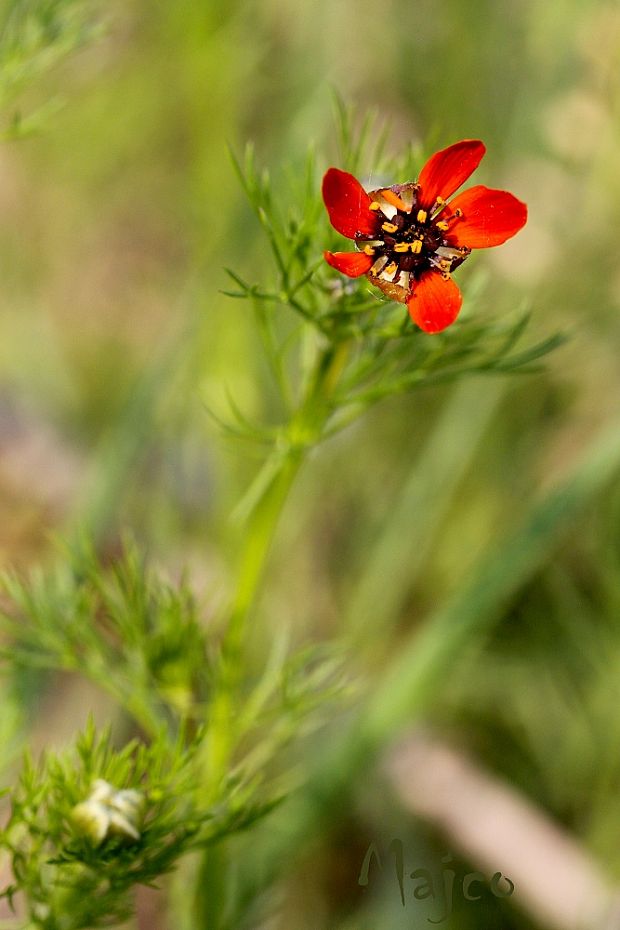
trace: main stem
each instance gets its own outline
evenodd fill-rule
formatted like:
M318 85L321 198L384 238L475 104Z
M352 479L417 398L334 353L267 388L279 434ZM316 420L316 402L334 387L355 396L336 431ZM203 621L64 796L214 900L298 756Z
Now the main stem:
M248 619L255 604L275 534L284 505L307 452L322 438L325 426L333 410L333 394L347 361L349 345L343 343L326 346L318 356L301 403L290 423L282 447L275 449L264 465L255 483L258 493L253 498L237 570L237 583L230 610L230 616L221 651L220 685L210 708L209 732L205 762L206 802L215 802L229 768L236 744L235 732L236 702L239 698L239 684L243 671L243 653ZM205 849L198 869L195 910L201 930L207 930L214 920L212 910L213 855L217 856L219 867L217 871L224 880L227 870L221 867L222 848L217 852ZM204 894L209 887L211 894Z
M348 344L328 345L318 357L302 403L289 424L283 449L275 449L263 467L257 481L262 491L252 511L246 533L239 563L236 589L223 646L224 655L236 657L242 648L247 618L253 606L283 507L306 454L322 437L325 425L332 411L332 396L348 357Z
M233 664L242 650L247 619L255 601L278 524L288 495L303 461L305 449L290 448L285 451L273 453L262 468L258 480L265 485L260 498L253 510L245 533L237 571L237 582L223 645L223 655L228 663Z

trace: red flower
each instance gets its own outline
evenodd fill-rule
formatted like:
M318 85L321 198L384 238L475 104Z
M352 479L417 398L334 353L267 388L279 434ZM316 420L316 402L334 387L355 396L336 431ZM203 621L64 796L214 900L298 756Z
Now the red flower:
M464 140L434 154L422 168L418 181L366 192L353 175L332 167L324 175L322 193L332 226L343 235L354 240L359 252L324 252L327 263L350 277L365 275L392 299L406 303L412 320L427 333L438 333L455 321L461 306L462 295L450 275L467 257L473 249L500 245L517 233L527 221L527 206L510 193L481 186L469 188L448 203L446 201L476 169L485 152L485 144L476 140Z

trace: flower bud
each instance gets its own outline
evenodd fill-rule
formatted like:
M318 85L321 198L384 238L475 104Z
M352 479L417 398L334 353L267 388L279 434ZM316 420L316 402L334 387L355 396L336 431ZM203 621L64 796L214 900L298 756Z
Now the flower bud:
M93 784L91 793L87 799L75 806L72 812L72 818L79 831L91 841L97 847L108 838L114 836L135 842L139 840L146 799L140 792L130 789L118 790L102 779L97 779Z

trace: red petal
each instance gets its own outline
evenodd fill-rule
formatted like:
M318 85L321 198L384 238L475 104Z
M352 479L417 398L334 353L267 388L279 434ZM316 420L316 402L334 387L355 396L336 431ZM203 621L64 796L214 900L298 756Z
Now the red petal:
M446 199L458 189L473 172L477 167L485 153L486 149L483 143L478 140L463 140L448 147L434 154L423 167L418 180L421 189L418 195L419 206L430 210L438 197Z
M369 256L362 252L339 252L333 253L325 250L324 257L328 264L350 277L358 277L368 272L377 258Z
M451 201L441 218L447 220L453 217L457 208L463 211L462 218L452 220L447 238L451 245L473 248L482 248L500 245L513 236L524 226L527 220L527 206L507 191L489 189L480 185L468 189Z
M343 235L349 238L354 238L357 233L370 236L374 235L381 223L376 213L370 210L371 199L368 194L353 175L335 168L330 168L323 177L322 193L332 226Z
M409 313L413 322L425 332L430 334L440 332L453 323L458 315L462 302L462 296L460 290L451 278L444 279L439 272L431 270L423 273L419 279L414 285L413 292L407 302Z

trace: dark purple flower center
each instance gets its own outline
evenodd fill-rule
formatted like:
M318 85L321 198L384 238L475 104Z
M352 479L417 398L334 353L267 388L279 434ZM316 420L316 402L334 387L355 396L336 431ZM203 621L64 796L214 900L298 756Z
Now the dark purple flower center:
M355 238L356 245L366 254L376 259L371 269L372 274L399 284L403 272L417 279L424 271L435 270L447 278L454 269L463 262L470 253L470 249L453 247L445 238L462 214L457 210L446 219L441 217L446 203L439 199L430 211L418 206L415 185L407 186L412 193L413 201L410 208L400 196L390 189L374 192L397 209L393 216L387 216L377 199L372 202L370 208L377 214L380 224L375 237L359 234Z

